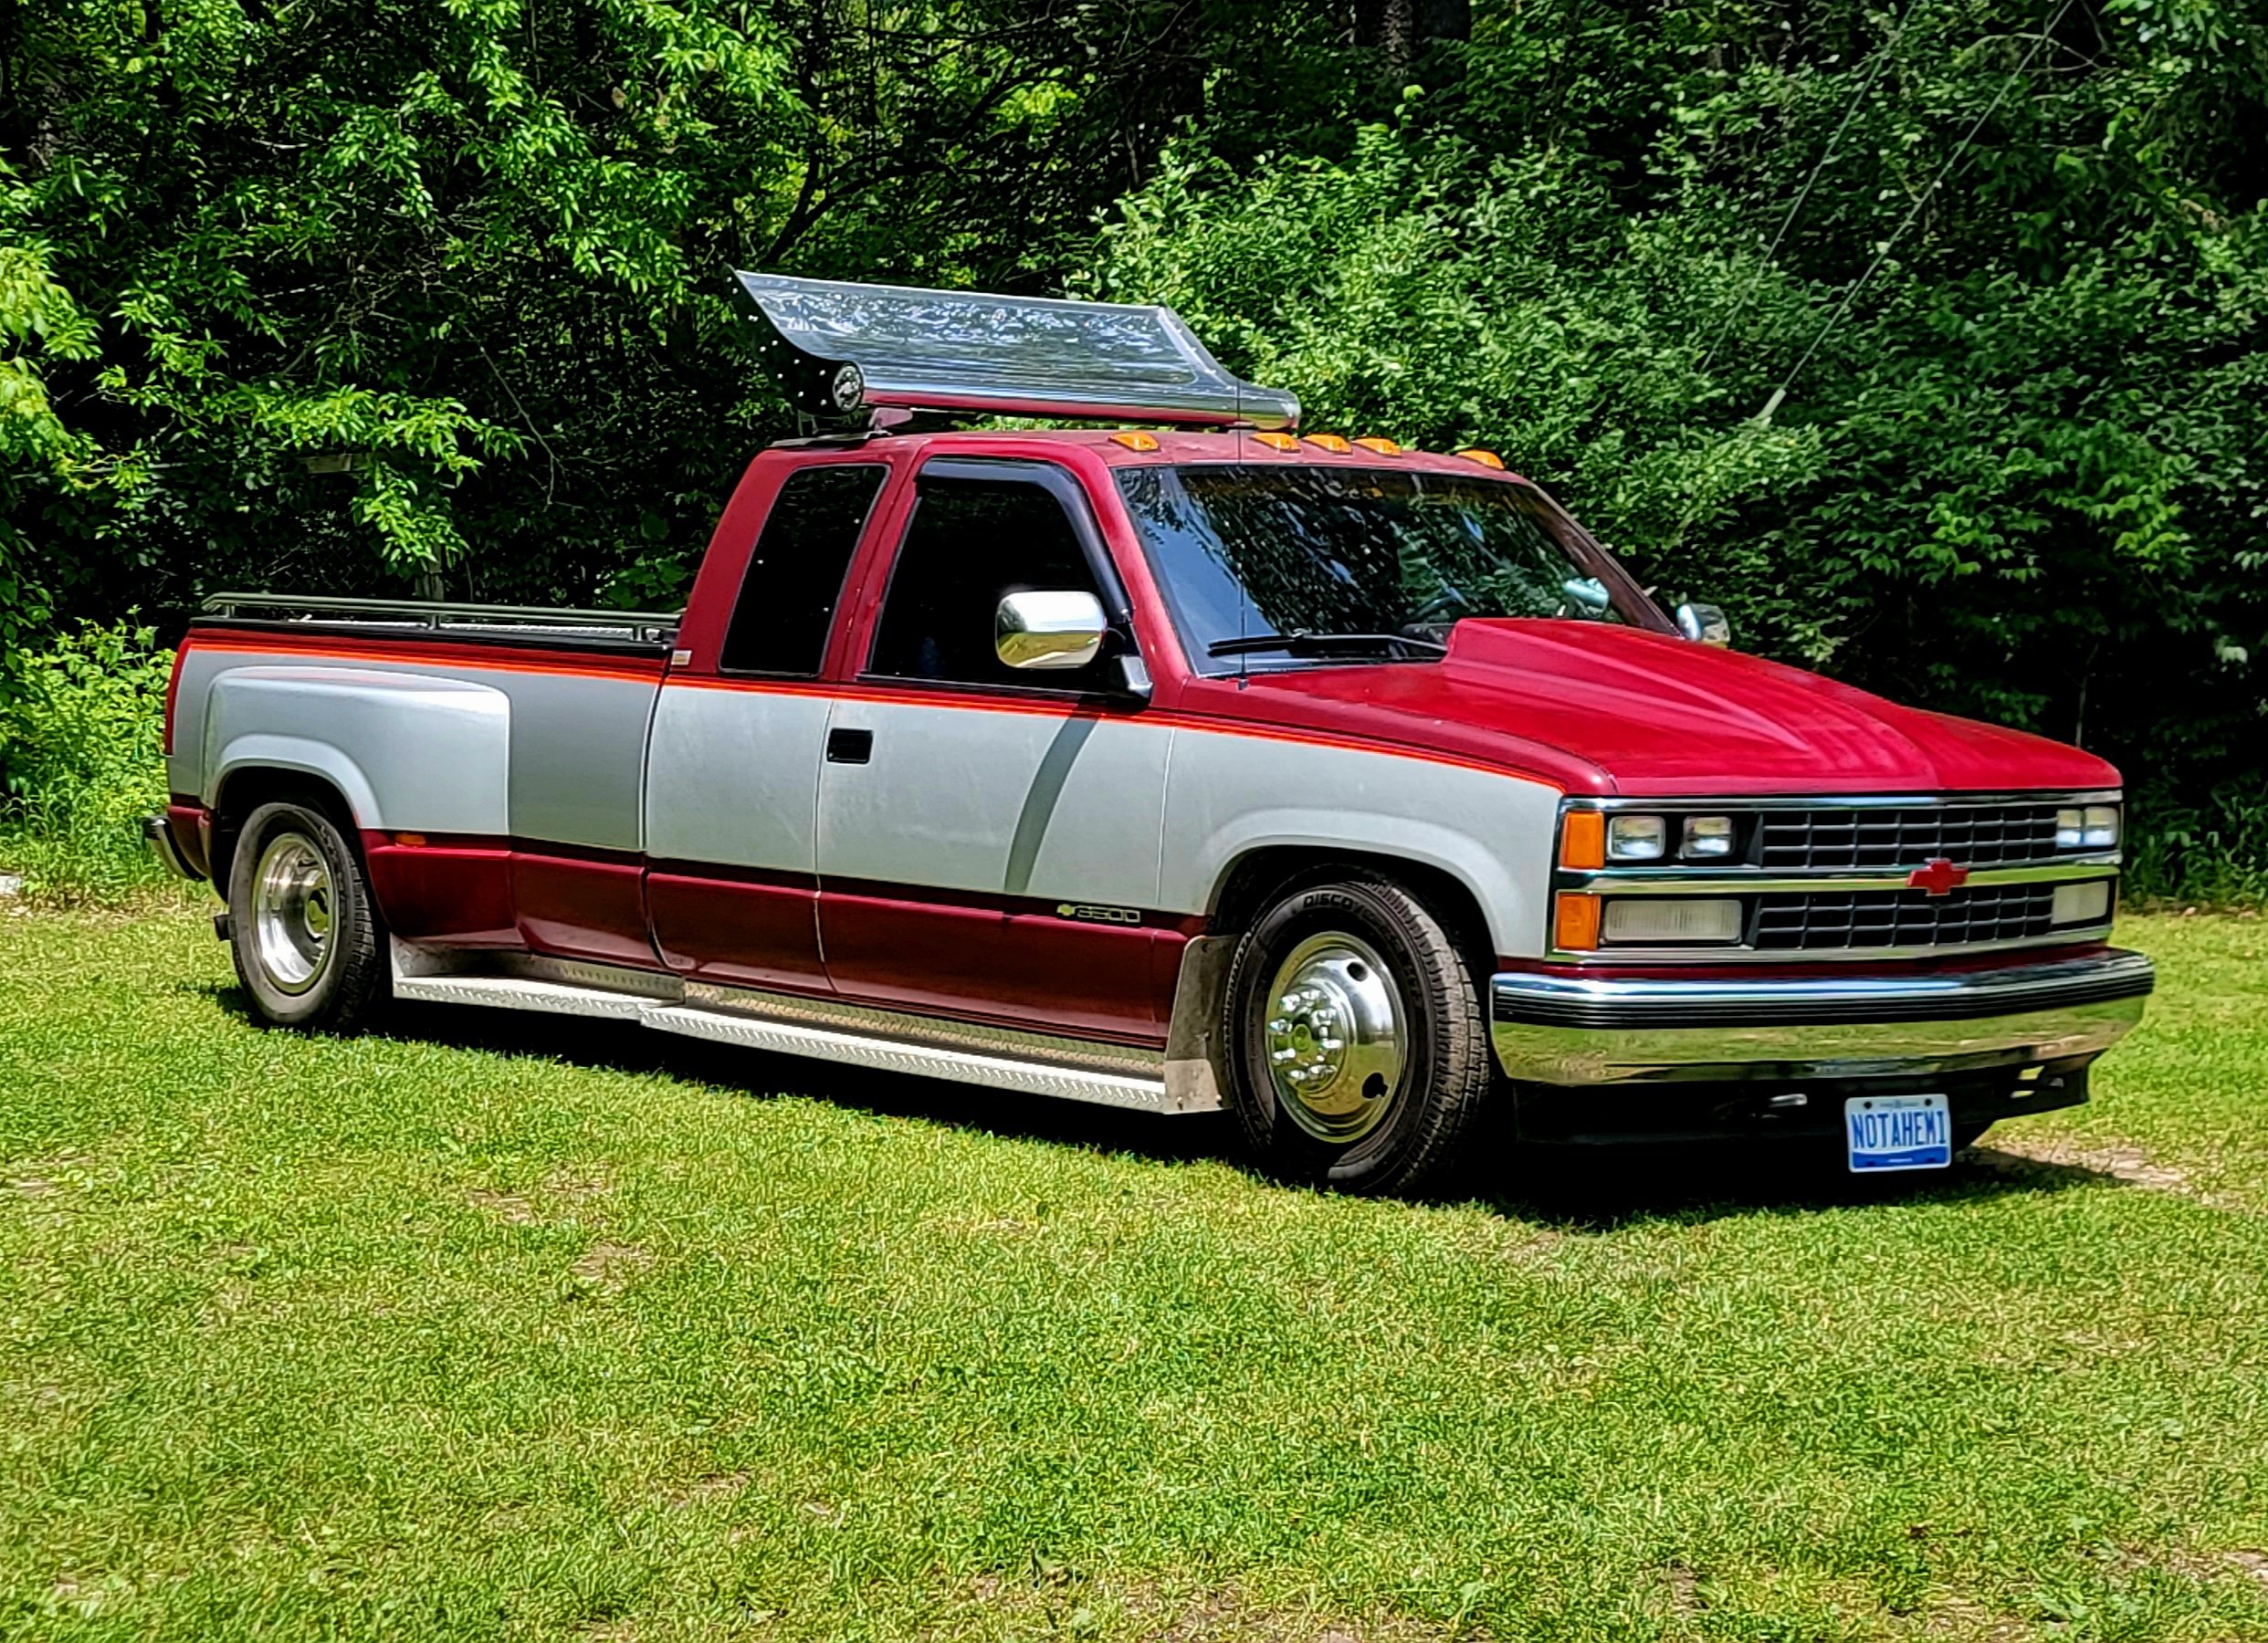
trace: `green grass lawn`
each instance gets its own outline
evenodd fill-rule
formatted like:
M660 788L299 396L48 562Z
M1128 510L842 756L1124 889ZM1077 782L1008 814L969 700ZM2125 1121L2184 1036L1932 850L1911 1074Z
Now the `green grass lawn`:
M2093 1106L2000 1131L1952 1174L1879 1188L1705 1173L1690 1192L1656 1170L1454 1205L1342 1200L1269 1186L1233 1164L1220 1121L1144 1119L707 1050L632 1029L431 1010L387 1038L315 1041L252 1028L202 916L35 913L0 910L0 1638L799 1638L2256 1639L2268 1635L2268 920L2135 919L2124 934L2163 967L2152 1020L2100 1068Z

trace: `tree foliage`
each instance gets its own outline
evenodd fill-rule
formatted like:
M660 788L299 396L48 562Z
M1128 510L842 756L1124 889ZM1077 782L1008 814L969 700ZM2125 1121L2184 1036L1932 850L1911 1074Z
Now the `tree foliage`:
M2149 804L2159 878L2232 855L2268 862L2263 564L2268 28L2234 0L1342 0L1258 7L1218 0L16 0L0 26L0 644L139 608L166 626L205 591L242 583L651 605L674 600L750 447L787 421L751 365L724 279L730 267L1171 300L1241 370L1296 388L1325 424L1496 446L1567 500L1668 593L1717 598L1754 645L1906 696L2077 738L2123 761Z
M2268 585L2260 538L2268 501L2268 35L2258 14L2226 5L1909 0L1899 9L1670 5L1618 22L1571 0L1486 15L1479 38L1338 159L1290 154L1232 164L1194 135L1120 209L1088 289L1170 301L1262 378L1295 388L1321 420L1428 443L1491 445L1553 489L1667 592L1723 602L1753 645L1903 696L2079 740L2123 762L2144 800L2156 884L2268 847Z
M1198 110L1223 7L964 0L902 6L839 0L22 0L0 16L1 343L5 343L6 563L27 591L6 602L42 621L47 599L99 612L125 592L178 612L200 591L247 580L374 587L424 580L488 596L668 598L752 440L778 420L743 351L724 276L734 266L1032 288L1076 259L1098 208L1140 178L1175 117ZM1289 46L1297 16L1254 47Z

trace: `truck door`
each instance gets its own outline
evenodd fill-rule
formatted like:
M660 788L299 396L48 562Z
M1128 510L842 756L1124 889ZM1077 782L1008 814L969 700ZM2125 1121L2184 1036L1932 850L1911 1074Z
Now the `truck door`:
M720 983L823 992L828 987L818 945L815 813L821 751L827 731L829 696L818 682L830 630L855 550L888 469L880 463L850 461L800 467L787 476L765 518L712 665L705 656L665 681L656 710L647 755L646 898L655 945L672 969Z
M1165 1030L1153 967L1163 801L1170 728L1145 722L1137 704L1108 693L1120 675L1109 655L1074 672L1021 672L1000 662L994 649L995 610L1005 592L1089 591L1125 625L1126 601L1076 480L1051 463L941 458L926 465L886 584L862 675L832 704L818 791L820 926L828 975L841 996L1034 1030L1155 1041Z

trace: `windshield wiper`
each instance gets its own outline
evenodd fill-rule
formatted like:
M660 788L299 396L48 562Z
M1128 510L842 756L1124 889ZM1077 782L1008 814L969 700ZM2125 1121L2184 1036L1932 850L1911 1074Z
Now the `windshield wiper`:
M1264 633L1214 641L1207 646L1208 656L1214 657L1280 650L1294 654L1323 654L1337 650L1392 650L1408 648L1436 654L1446 654L1448 646L1439 642L1401 633L1328 633L1297 630L1288 633Z

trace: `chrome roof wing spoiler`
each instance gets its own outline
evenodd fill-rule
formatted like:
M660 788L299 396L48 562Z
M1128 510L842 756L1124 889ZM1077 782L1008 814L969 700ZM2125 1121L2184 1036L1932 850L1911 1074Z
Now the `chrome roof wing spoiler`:
M1129 420L1196 426L1293 427L1300 410L1295 395L1243 382L1227 372L1171 309L953 292L739 272L737 286L764 328L760 353L796 410L813 418L845 419L874 408L902 408L1073 419Z

